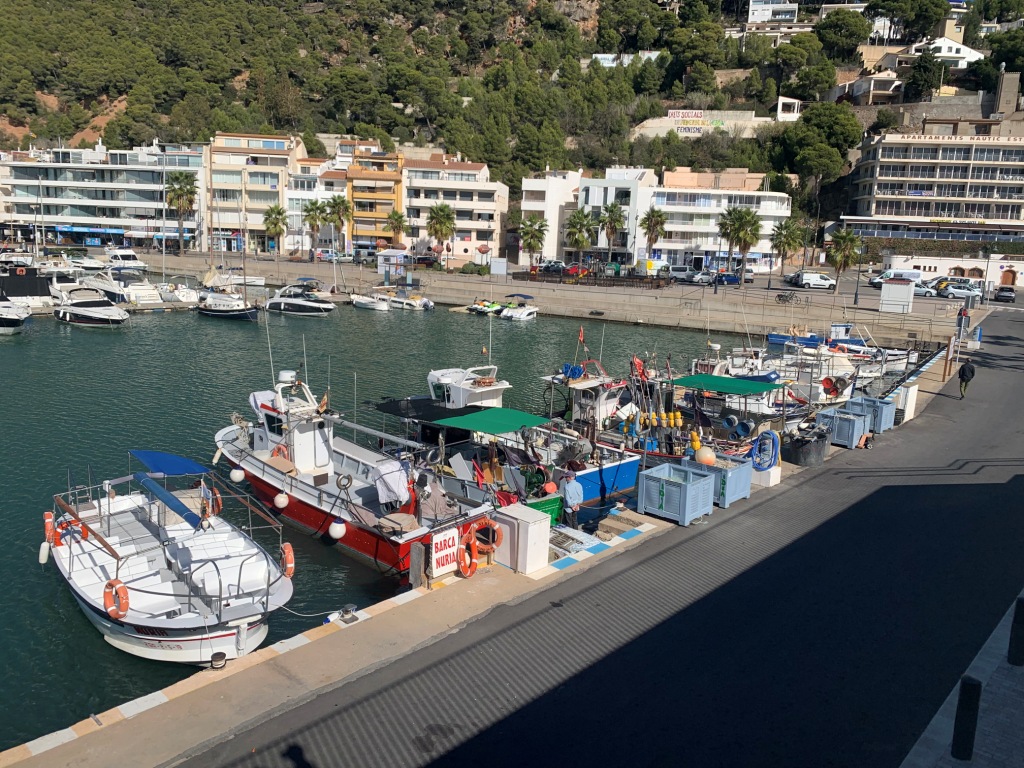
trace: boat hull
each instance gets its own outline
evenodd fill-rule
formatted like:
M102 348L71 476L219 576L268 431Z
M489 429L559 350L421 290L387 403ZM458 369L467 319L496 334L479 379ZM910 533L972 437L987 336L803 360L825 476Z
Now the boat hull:
M62 306L54 309L54 316L59 321L74 325L92 327L117 327L123 325L128 317L112 316L88 313L77 311L72 308Z
M199 306L196 310L199 314L208 317L223 319L249 321L256 322L258 319L258 310L255 306L243 309L220 309L206 308Z
M14 316L8 317L0 314L0 335L14 335L22 332L28 320L27 317Z
M205 627L197 631L168 629L116 621L99 612L73 592L76 601L87 618L102 635L107 643L124 652L150 660L209 666L213 653L223 652L228 660L239 658L256 650L266 638L269 628L265 620L261 619L239 627L223 626Z
M332 303L317 303L297 301L280 300L270 299L266 305L266 311L297 316L316 317L323 317L333 312L335 308Z

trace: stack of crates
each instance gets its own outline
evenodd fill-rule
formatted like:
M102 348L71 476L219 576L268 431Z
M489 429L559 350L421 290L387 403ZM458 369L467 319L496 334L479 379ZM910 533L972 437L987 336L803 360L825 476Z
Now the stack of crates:
M851 449L855 448L863 436L870 431L868 415L850 413L834 408L820 410L816 415L816 421L829 427L831 431L831 444Z

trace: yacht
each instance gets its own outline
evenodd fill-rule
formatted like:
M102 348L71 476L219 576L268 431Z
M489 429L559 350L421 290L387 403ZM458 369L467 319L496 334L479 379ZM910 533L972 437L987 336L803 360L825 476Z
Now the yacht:
M126 248L106 247L105 251L108 267L119 267L135 269L142 271L148 271L148 264L138 259L137 254L130 248Z
M276 312L284 314L307 316L325 316L335 310L334 302L318 296L304 283L300 283L286 286L276 291L274 296L267 301L265 309L269 312Z
M13 302L4 294L0 291L0 335L11 335L20 333L31 315L31 311L26 305Z
M100 327L115 327L124 324L129 318L128 313L115 305L99 290L83 287L75 287L68 289L62 289L60 302L54 307L54 316L60 321L76 325Z
M258 308L237 294L211 291L202 296L195 309L198 313L205 316L226 319L253 321L258 321Z
M109 268L98 273L88 275L81 279L82 285L102 291L113 303L127 303L136 305L159 304L163 301L159 291L141 272L133 268Z

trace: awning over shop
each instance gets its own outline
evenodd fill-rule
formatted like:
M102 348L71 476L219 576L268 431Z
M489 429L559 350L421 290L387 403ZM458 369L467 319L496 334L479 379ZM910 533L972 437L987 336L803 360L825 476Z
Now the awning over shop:
M515 432L523 428L535 427L548 423L549 419L514 409L508 408L490 408L478 412L436 421L438 425L495 435Z
M674 379L672 384L692 389L700 389L724 394L737 395L759 395L782 388L785 385L758 381L754 381L729 377L704 374L698 374Z

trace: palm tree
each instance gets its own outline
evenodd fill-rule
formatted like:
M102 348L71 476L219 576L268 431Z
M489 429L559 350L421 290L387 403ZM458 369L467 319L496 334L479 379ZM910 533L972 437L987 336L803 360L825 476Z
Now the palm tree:
M437 241L438 245L450 241L454 235L456 226L455 221L455 213L451 206L441 203L430 208L427 214L426 230L429 237Z
M350 239L349 229L353 216L353 211L350 201L343 195L334 195L323 204L326 210L325 223L331 223L336 233L343 225L345 228L345 250L348 251ZM337 243L335 243L335 249L337 249Z
M851 230L844 228L833 233L828 257L835 270L837 281L841 275L855 260L859 256L862 242L860 237Z
M788 257L799 249L802 243L803 233L796 221L789 217L777 224L774 228L771 237L771 245L780 262L780 274L783 270L783 264Z
M746 284L745 279L748 255L750 251L761 239L762 222L760 216L753 210L749 208L736 208L731 216L732 222L732 242L741 254L740 277L740 285L745 289Z
M590 213L583 209L577 209L567 219L565 229L566 244L581 254L587 248L592 244L593 232L597 225Z
M402 212L394 210L387 215L385 228L393 234L393 247L398 247L401 241L400 238L406 231L408 227L406 218Z
M277 246L277 257L280 258L282 241L281 239L287 230L288 218L286 209L280 205L273 205L264 211L263 216L263 224L268 238L274 238Z
M652 205L639 221L639 227L645 232L647 244L647 250L648 258L651 258L654 245L657 241L665 236L667 219L665 212L657 208Z
M525 249L530 256L530 265L534 266L534 254L542 249L548 226L548 222L543 218L535 214L531 214L520 224L520 235L522 248Z
M611 252L615 235L626 226L625 215L622 206L614 202L606 204L603 208L599 220L599 224L603 229L608 241L608 263L611 263Z
M311 232L311 242L310 246L311 254L316 248L319 231L327 219L327 209L324 203L317 201L309 201L302 208L303 221L309 228Z
M193 210L197 196L196 175L186 171L172 171L166 175L165 186L165 202L176 211L178 219L178 234L179 254L184 254L184 221L185 215Z
M736 230L735 217L738 208L727 208L720 217L718 222L718 226L720 237L728 243L727 271L732 271L732 257L735 241L733 234Z

